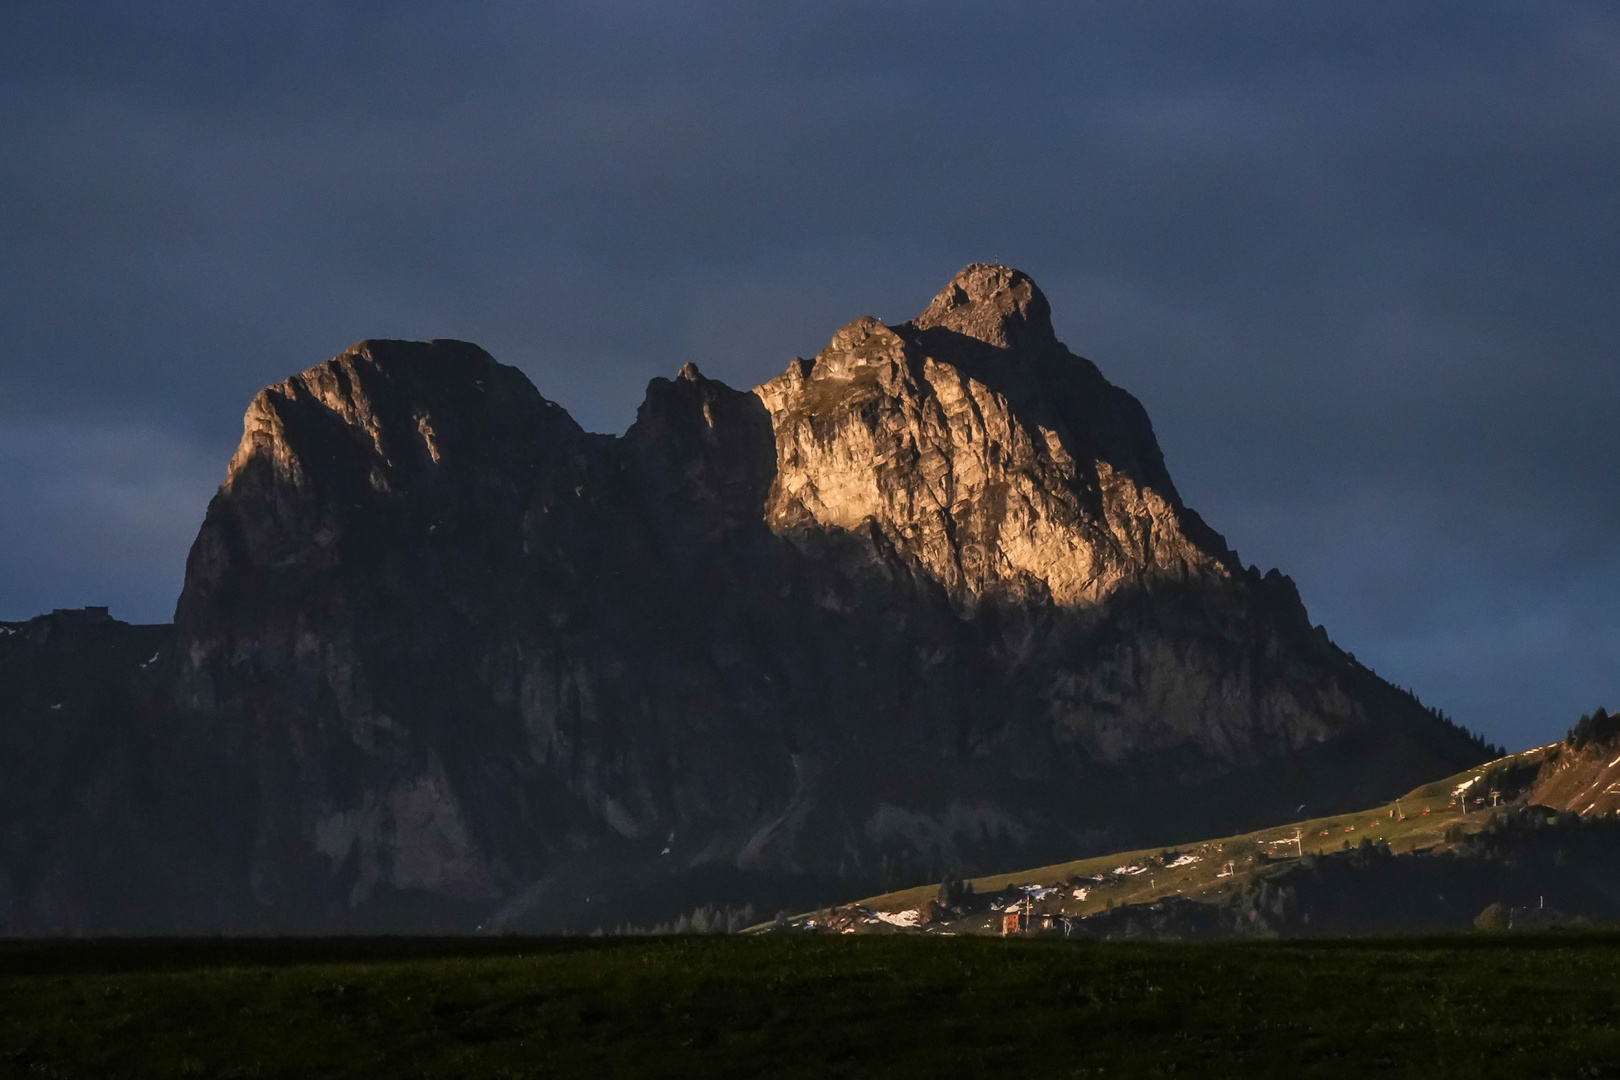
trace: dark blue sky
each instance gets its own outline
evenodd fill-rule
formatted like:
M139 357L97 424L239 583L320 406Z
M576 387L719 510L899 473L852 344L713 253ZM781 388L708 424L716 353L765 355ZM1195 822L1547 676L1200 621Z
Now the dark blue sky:
M650 379L690 361L740 387L772 376L858 314L907 319L966 261L1003 261L1029 271L1050 295L1060 336L1146 403L1182 493L1250 561L1294 575L1313 617L1366 662L1499 742L1546 742L1595 705L1620 702L1620 8L1598 3L832 3L86 3L9 1L0 22L0 619L95 602L138 622L169 618L191 540L255 391L369 336L470 338L519 367L590 429L622 431Z

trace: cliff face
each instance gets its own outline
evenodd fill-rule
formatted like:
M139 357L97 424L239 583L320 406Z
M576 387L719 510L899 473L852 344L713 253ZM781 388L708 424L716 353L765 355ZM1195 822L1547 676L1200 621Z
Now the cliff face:
M759 553L731 551L752 525L769 472L768 425L756 400L688 373L653 385L637 426L623 441L587 435L516 372L463 342L369 342L261 394L249 409L243 441L194 547L177 613L181 706L214 722L230 772L250 799L238 808L244 876L269 917L322 926L377 905L457 923L588 855L638 862L670 845L669 834L740 829L765 814L792 774L760 690L770 686L742 657L756 648L742 568Z
M1146 414L1132 397L1107 383L1092 364L1069 353L1053 335L1046 301L1026 276L1004 268L973 265L962 272L918 319L892 330L867 317L844 327L812 362L796 361L784 375L758 388L775 427L778 471L765 512L774 529L787 533L806 528L855 530L870 520L894 550L941 584L963 609L984 601L1050 602L1066 609L1096 604L1124 585L1154 577L1216 580L1229 575L1224 544L1184 508L1166 472Z
M922 880L959 867L1017 866L1122 842L1163 842L1256 823L1299 804L1367 801L1477 761L1481 749L1333 648L1284 576L1248 571L1175 492L1142 406L1055 339L1045 298L1023 273L977 264L961 272L915 321L891 327L863 318L750 394L685 370L652 383L635 424L621 439L587 434L519 374L468 343L370 341L260 394L194 547L177 613L171 693L182 728L210 762L206 812L215 829L199 856L232 926L553 928L661 918L695 902L805 903L856 888Z
M865 318L842 329L813 361L799 361L757 392L772 414L779 468L764 513L775 532L808 550L834 536L858 538L869 564L887 563L936 588L967 623L1008 623L985 640L998 675L1019 686L998 688L996 701L1018 693L1021 717L1038 717L1034 729L1004 732L1002 739L1076 744L1085 762L1118 765L1147 750L1180 748L1228 766L1318 742L1355 724L1358 704L1319 665L1337 660L1312 637L1291 585L1247 578L1222 539L1180 503L1141 405L1055 339L1045 299L1026 276L1006 268L974 265L962 271L917 320L892 329ZM1297 660L1318 665L1311 673L1270 669Z

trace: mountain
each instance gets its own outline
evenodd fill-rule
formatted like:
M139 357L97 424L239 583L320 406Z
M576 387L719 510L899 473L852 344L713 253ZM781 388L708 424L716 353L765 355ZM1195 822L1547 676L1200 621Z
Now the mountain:
M1142 406L1055 338L1046 299L1024 273L976 263L960 272L915 320L892 327L863 317L750 394L706 378L692 364L652 385L623 437L588 434L517 371L466 342L368 341L259 394L192 550L149 721L167 748L145 774L207 828L152 825L151 866L172 866L178 926L280 929L554 929L658 918L698 902L790 906L849 892L1282 820L1302 801L1327 809L1366 803L1487 757L1483 744L1376 677L1311 625L1291 580L1243 566L1221 537L1180 501ZM11 926L43 926L39 912L73 907L33 880L13 891ZM184 782L161 771L184 761Z

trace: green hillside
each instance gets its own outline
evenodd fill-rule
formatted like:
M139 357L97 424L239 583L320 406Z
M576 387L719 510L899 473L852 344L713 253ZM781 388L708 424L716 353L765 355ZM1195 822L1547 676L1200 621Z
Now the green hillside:
M1391 802L1362 811L1315 818L1176 847L1124 851L1015 872L968 879L975 895L993 894L1018 886L1053 889L1029 902L1032 914L1083 918L1123 904L1145 904L1176 896L1203 901L1218 901L1241 889L1253 868L1303 855L1322 854L1368 842L1387 845L1394 854L1436 849L1484 826L1490 818L1492 784L1500 777L1529 771L1559 750L1557 743L1516 753L1424 785ZM981 911L964 918L929 921L924 913L939 891L938 882L862 899L849 908L802 914L789 921L790 925L862 933L1000 933L1003 917L999 911Z

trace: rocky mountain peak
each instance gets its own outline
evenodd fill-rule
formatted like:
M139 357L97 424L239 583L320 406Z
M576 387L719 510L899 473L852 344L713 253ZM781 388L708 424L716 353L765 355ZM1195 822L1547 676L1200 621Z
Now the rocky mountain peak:
M873 316L862 316L845 325L835 333L820 355L824 356L857 350L870 344L885 345L899 341L889 328Z
M910 325L919 331L945 329L1000 349L1046 349L1057 345L1048 302L1033 280L1022 271L996 264L973 263L963 268Z
M1092 604L1128 583L1148 577L1224 576L1225 544L1179 504L1145 414L1133 397L1108 383L1090 362L1070 353L1053 336L1048 303L1028 274L1001 265L973 264L960 271L916 320L892 328L866 316L841 328L808 369L801 361L755 391L772 415L778 469L765 516L777 532L804 537L806 530L882 533L881 547L968 607L990 598L1046 598L1067 606Z
M357 343L335 357L258 393L244 416L244 435L228 470L225 488L233 488L248 471L265 464L297 485L307 479L306 462L342 460L364 465L377 489L453 462L474 466L494 450L493 443L527 439L531 431L579 433L571 418L540 396L520 371L498 363L477 345L445 338L423 342L369 339ZM349 452L360 446L370 452L358 457Z

